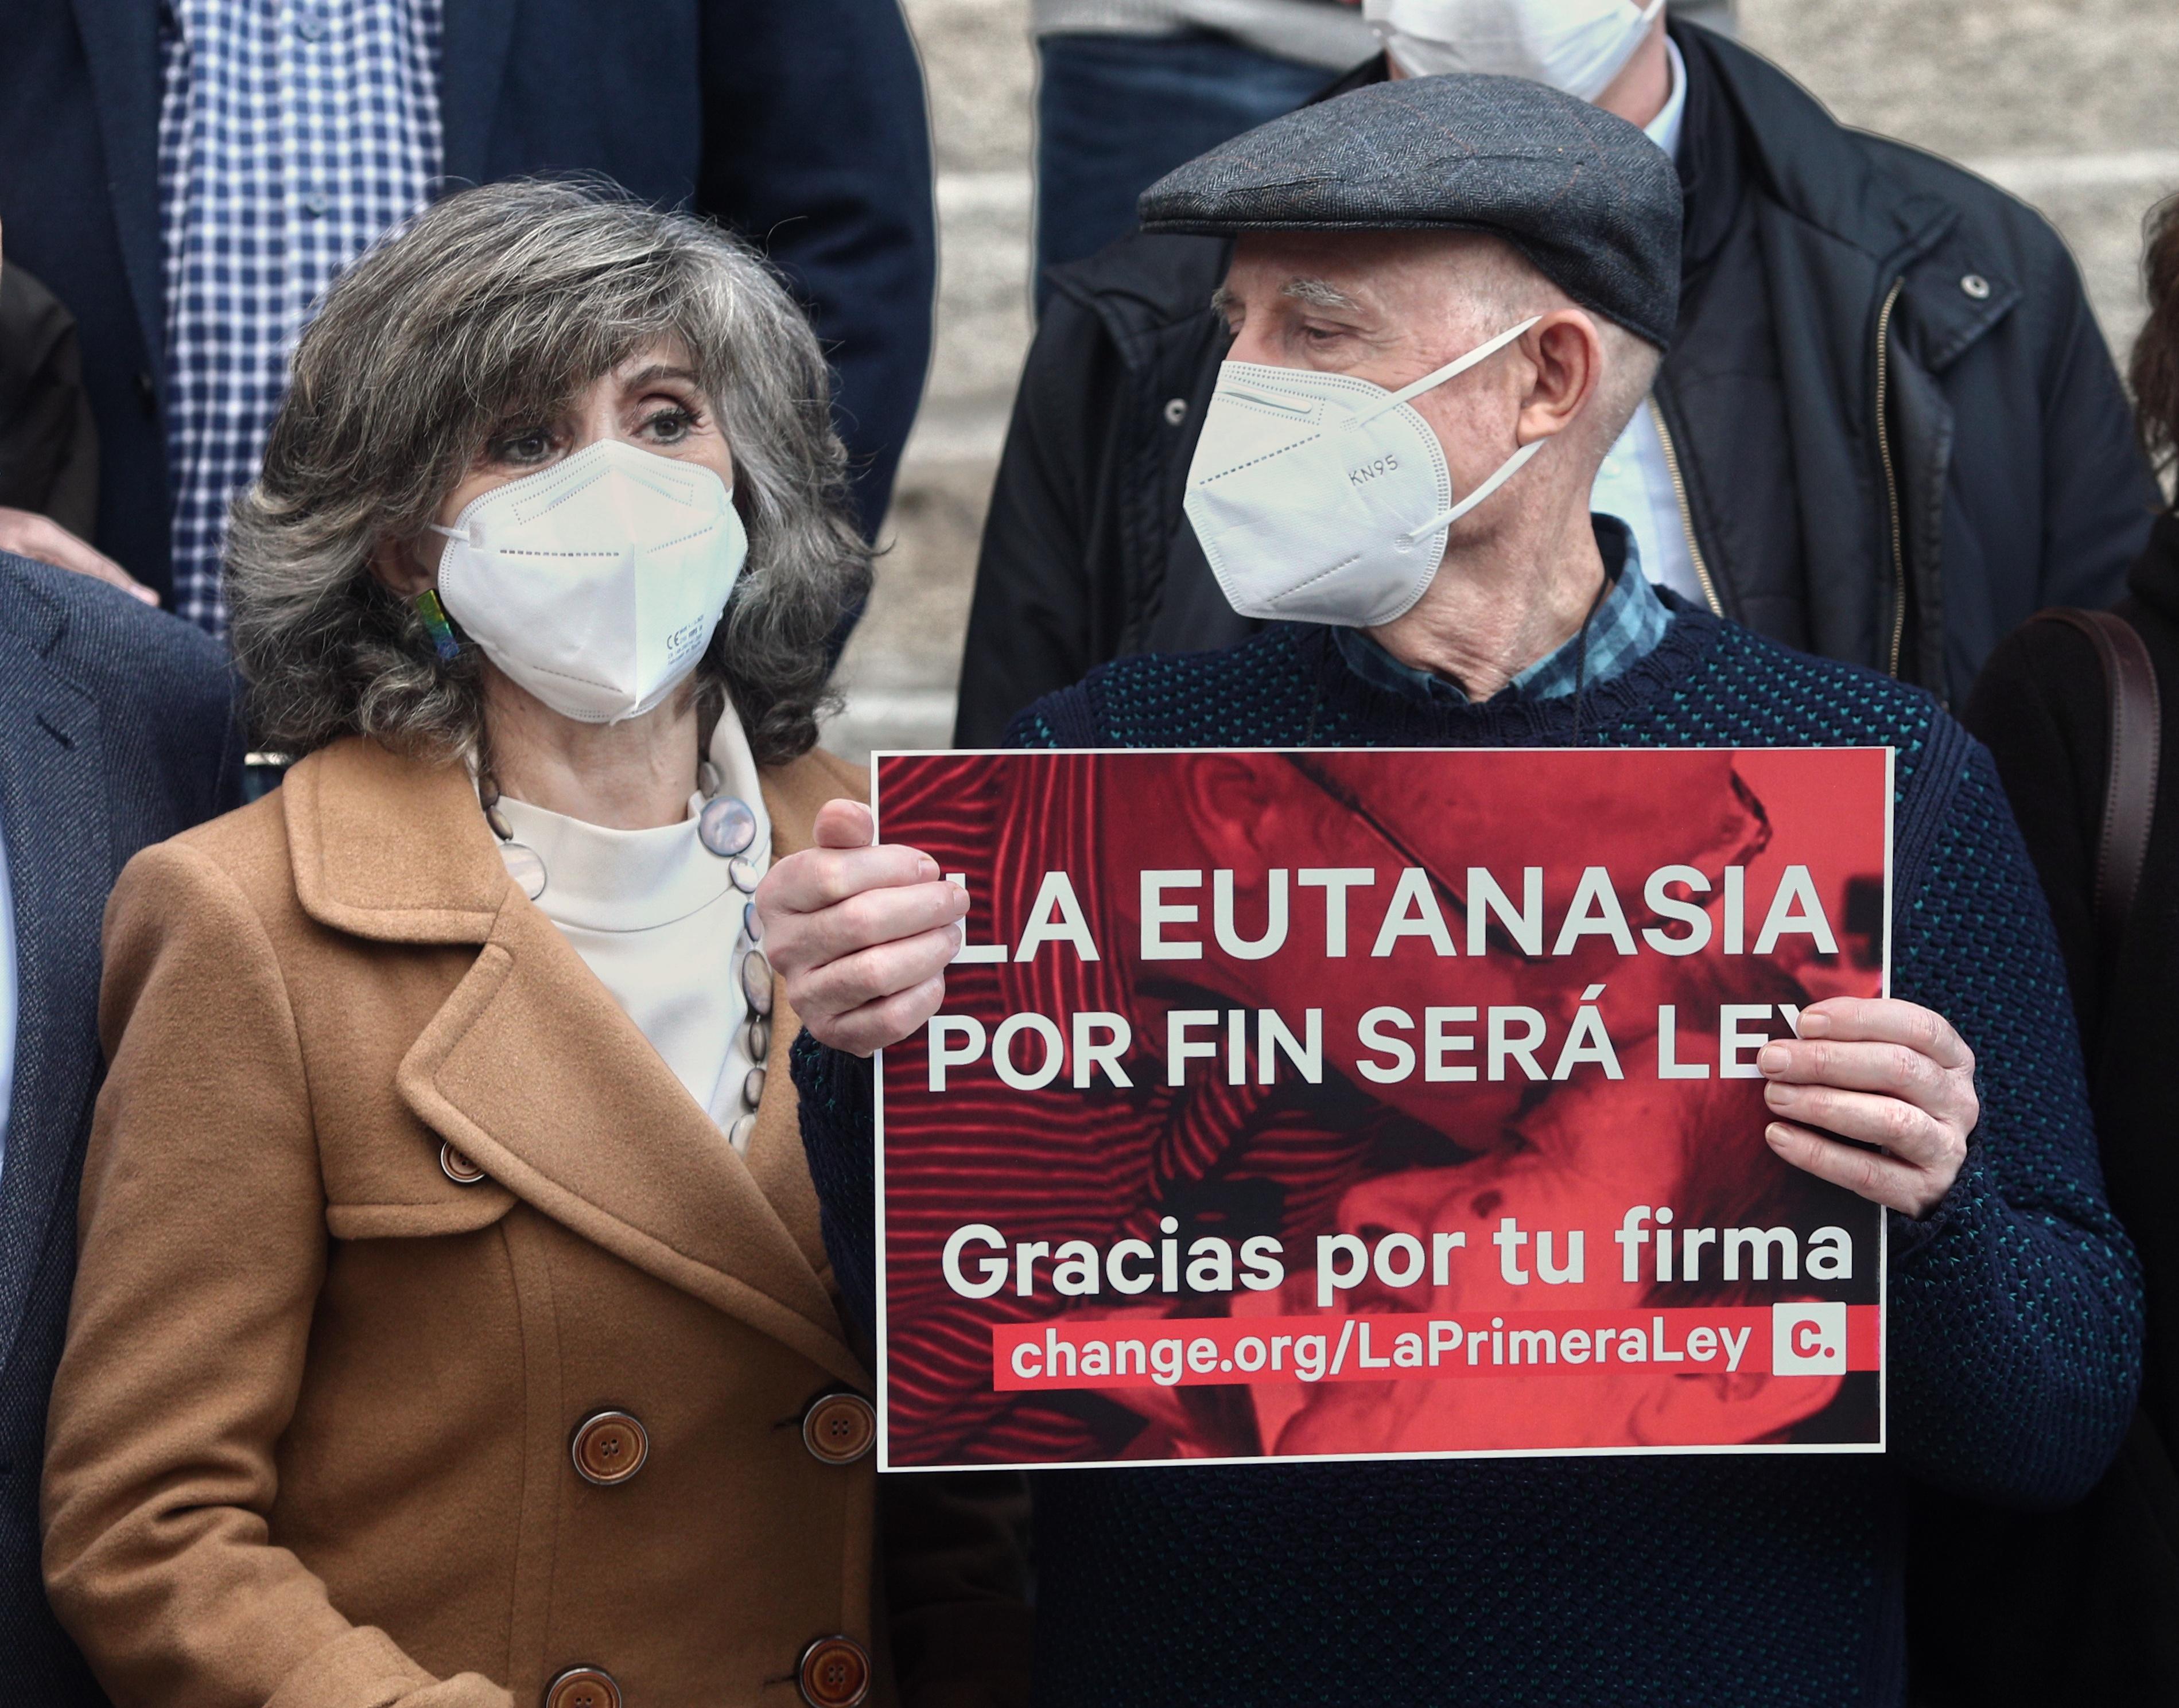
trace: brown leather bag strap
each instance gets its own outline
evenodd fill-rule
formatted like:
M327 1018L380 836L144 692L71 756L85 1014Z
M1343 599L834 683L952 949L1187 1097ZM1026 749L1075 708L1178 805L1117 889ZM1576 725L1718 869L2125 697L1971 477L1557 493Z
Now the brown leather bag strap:
M2145 644L2133 626L2113 613L2062 608L2039 613L2040 619L2065 622L2085 635L2095 648L2104 676L2109 709L2110 742L2105 802L2095 874L2094 906L2107 968L2111 965L2140 887L2153 824L2160 763L2161 710L2156 671Z

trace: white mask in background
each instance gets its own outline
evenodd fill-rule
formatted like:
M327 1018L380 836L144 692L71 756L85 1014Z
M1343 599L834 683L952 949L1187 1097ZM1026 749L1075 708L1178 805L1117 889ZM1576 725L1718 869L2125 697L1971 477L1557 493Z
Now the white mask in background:
M1594 101L1627 64L1662 8L1661 0L1364 0L1364 15L1402 70L1416 76L1467 72L1508 75L1544 84L1584 101Z
M1540 438L1518 450L1472 492L1456 501L1442 448L1434 430L1408 401L1491 356L1537 323L1534 316L1396 392L1349 375L1230 361L1223 363L1188 477L1184 509L1226 596L1238 614L1261 619L1369 627L1391 621L1414 605L1440 567L1451 524L1489 496L1547 442Z
M552 709L579 722L612 723L650 711L691 673L705 650L747 556L747 537L727 487L711 468L660 456L617 441L601 441L549 468L485 493L466 506L447 535L436 587L442 602L497 667Z

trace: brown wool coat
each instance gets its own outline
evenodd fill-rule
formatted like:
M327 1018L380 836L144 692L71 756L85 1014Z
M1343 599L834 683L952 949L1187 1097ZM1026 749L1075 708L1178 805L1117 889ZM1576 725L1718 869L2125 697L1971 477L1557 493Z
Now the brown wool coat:
M109 905L102 1025L110 1064L83 1176L80 1273L52 1412L45 1489L47 1578L58 1612L121 1708L530 1708L563 1668L602 1667L634 1708L797 1703L796 1661L812 1639L843 1633L879 1653L874 1702L895 1697L886 1623L918 1658L911 1701L999 1704L1016 1694L1023 1613L988 1585L1004 1541L989 1514L914 1479L886 1481L889 1548L880 1550L872 1462L826 1464L805 1448L799 1421L813 1395L871 1382L835 1310L785 1058L795 1023L782 1009L747 1160L738 1158L576 953L506 875L465 775L349 740L299 762L272 796L136 857ZM859 773L820 753L766 775L777 852L803 847L823 801L864 791ZM604 1408L631 1412L648 1432L650 1459L626 1483L598 1488L575 1475L569 1443L581 1421ZM486 1171L465 1185L442 1170L442 1141Z

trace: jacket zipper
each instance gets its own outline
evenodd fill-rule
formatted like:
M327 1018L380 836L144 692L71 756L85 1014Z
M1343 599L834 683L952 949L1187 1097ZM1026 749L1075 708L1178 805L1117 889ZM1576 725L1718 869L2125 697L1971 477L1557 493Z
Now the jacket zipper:
M1673 440L1660 410L1653 402L1651 410L1682 521L1691 561L1709 607L1714 615L1723 617L1725 612L1698 540L1693 520L1691 506Z
M1893 282L1881 308L1877 325L1875 402L1877 441L1887 495L1894 576L1895 605L1889 653L1889 674L1895 678L1900 676L1907 583L1903 550L1903 532L1896 469L1890 441L1888 422L1888 327L1904 282L1903 276Z

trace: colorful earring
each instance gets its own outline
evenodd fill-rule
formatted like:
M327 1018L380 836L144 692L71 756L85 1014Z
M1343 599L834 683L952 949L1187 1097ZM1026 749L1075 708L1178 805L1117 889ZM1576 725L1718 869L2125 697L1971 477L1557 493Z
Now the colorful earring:
M459 654L459 643L436 590L428 588L416 596L414 603L434 644L438 658L443 662L451 662Z

